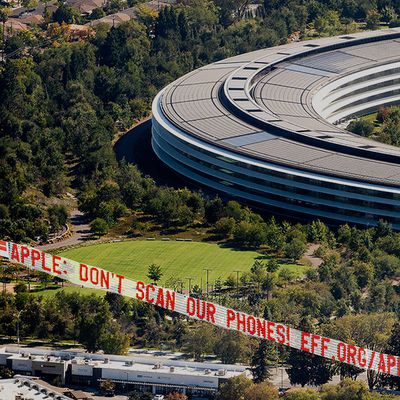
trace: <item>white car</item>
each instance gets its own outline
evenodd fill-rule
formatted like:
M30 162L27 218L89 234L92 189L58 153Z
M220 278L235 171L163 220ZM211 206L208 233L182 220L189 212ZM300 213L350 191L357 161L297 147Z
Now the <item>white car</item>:
M158 394L160 395L155 395L153 398L153 400L164 400L165 396L164 398L164 395L162 395Z

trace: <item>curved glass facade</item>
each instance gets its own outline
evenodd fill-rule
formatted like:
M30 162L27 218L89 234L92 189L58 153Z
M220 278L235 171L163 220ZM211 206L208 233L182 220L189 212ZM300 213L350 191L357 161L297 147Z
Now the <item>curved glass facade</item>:
M384 104L400 103L400 29L386 32L368 32L349 37L327 38L319 41L292 43L273 49L262 50L215 63L191 72L170 85L158 94L153 103L152 132L152 147L159 158L171 168L189 179L224 195L285 214L321 218L337 222L376 226L381 219L390 222L395 230L400 230L400 149L351 134L332 123L356 114L362 114ZM364 56L363 44L370 49L370 58Z
M228 153L221 155L214 153L211 147L207 150L196 146L177 137L170 131L153 119L152 136L152 145L155 152L161 160L173 169L194 181L220 192L236 198L302 214L337 221L341 223L350 222L350 223L374 226L381 220L391 221L394 229L400 230L400 192L381 190L375 185L364 185L354 186L351 181L338 183L331 179L325 180L319 175L300 176L288 171L282 172L248 163L229 157Z

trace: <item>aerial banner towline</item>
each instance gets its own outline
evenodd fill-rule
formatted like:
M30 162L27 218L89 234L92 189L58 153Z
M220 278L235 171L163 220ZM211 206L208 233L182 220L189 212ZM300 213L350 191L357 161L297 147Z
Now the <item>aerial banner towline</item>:
M361 368L396 376L400 376L400 356L385 354L329 338L295 329L284 324L271 321L228 308L209 301L190 297L176 291L152 284L131 280L122 275L97 267L78 262L56 255L49 254L28 246L0 240L0 256L29 268L55 276L82 287L98 289L137 299L149 303L194 319L204 321L219 327L236 331L256 338L268 340L331 360L341 362Z

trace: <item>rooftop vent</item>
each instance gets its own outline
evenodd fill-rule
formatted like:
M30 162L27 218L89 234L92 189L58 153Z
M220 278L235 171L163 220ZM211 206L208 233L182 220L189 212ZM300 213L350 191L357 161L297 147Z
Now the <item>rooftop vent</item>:
M170 367L170 371L172 374L175 370L175 367L173 366Z
M205 369L205 375L207 375L211 374L211 370L209 369Z
M108 359L110 358L104 358L104 364L108 364L110 360Z
M308 44L304 45L304 47L308 47L313 48L319 47L321 45L315 44Z
M347 39L345 40L355 39L355 37L351 36L343 36L339 38L342 39Z
M220 369L217 371L217 375L220 376L225 376L227 371L225 370L227 369Z
M323 139L331 139L334 137L327 135L322 135L324 136L319 136L316 138Z
M366 146L361 146L358 148L366 149L370 149L375 148L375 146L369 145L364 145Z

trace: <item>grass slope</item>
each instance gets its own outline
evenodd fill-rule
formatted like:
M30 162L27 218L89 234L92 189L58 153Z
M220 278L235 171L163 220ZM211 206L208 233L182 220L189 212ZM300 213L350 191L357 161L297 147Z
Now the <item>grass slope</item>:
M187 277L193 277L192 284L200 284L202 277L205 281L205 268L210 269L209 278L210 284L219 277L225 279L236 270L248 271L256 259L265 259L264 255L254 251L245 251L222 247L216 244L212 244L196 242L189 242L137 241L126 241L124 242L111 243L80 247L63 252L62 256L81 262L102 267L110 271L120 273L132 279L148 281L146 276L148 266L153 263L161 266L163 273L161 284L172 277L184 280L186 287ZM305 271L306 267L290 264L283 264L301 276Z

